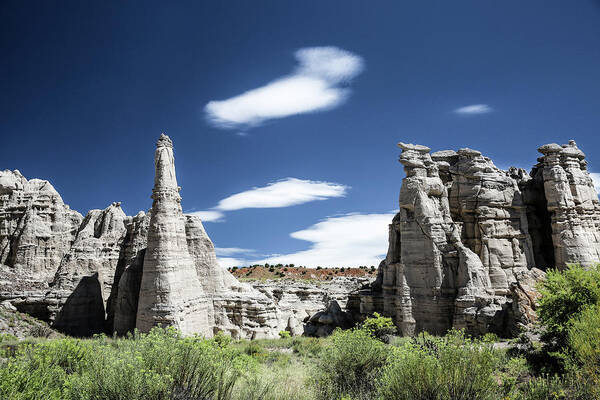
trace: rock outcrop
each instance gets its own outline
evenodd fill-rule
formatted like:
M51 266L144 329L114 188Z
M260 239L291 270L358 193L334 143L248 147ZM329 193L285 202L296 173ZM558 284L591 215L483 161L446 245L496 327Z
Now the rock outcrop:
M388 255L380 266L377 280L371 289L363 292L361 298L361 312L368 313L378 311L393 318L401 332L409 336L423 330L440 334L451 328L463 328L474 334L492 332L507 336L516 334L521 326L528 325L535 317L535 283L544 278L543 270L552 267L562 268L568 263L579 262L586 265L599 261L600 210L598 200L581 151L571 142L567 145L544 145L539 150L543 155L530 175L522 169L500 170L478 151L466 148L456 151L446 150L430 154L430 149L424 146L400 143L401 152L400 161L406 173L400 191L399 210L390 227Z
M50 323L56 330L83 337L101 332L123 334L136 329L147 331L158 324L175 326L185 334L199 334L210 337L220 331L237 338L275 338L282 329L302 333L302 321L290 325L290 315L307 312L305 307L295 310L289 305L282 310L273 298L247 284L241 283L217 262L214 247L197 216L183 214L175 172L172 141L163 134L158 141L155 153L155 180L152 194L153 204L148 213L140 212L132 217L126 216L118 203L113 203L104 210L90 210L85 217L67 207L49 182L36 179L27 180L17 171L0 171L0 301ZM311 308L309 316L318 311ZM320 310L328 304L321 303Z
M532 175L536 176L541 174L543 181L543 186L547 209L551 219L552 242L554 247L554 264L561 269L568 263L577 262L587 265L600 261L600 207L592 179L587 171L587 164L584 153L577 147L575 141L570 141L568 145L549 144L542 146L537 150L544 155L539 160L539 164L535 166Z
M154 326L174 326L186 335L197 333L206 336L210 330L208 319L208 301L198 278L194 261L188 249L184 217L176 178L172 142L164 133L158 140L155 155L155 178L152 196L153 202L147 238L147 244L143 264L143 270L139 293L136 326L141 332L147 332Z
M250 281L251 286L263 293L278 307L282 330L287 330L293 335L299 335L303 334L311 336L323 335L338 326L342 327L348 325L348 321L355 322L359 321L362 317L360 313L360 289L369 286L373 279L360 277L336 277L329 281L316 281L312 282L290 279L264 280ZM321 322L329 322L325 324L321 324L319 317L327 312L328 307L332 311L339 309L338 317L330 319L323 318ZM333 303L337 304L337 309L335 306L329 307Z

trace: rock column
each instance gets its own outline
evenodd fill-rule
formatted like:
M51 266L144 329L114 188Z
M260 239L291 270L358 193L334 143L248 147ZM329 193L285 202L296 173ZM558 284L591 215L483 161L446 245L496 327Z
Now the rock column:
M543 154L535 170L542 173L545 195L547 202L547 209L551 218L555 265L559 268L565 268L568 263L580 263L585 266L590 266L600 261L600 204L591 178L588 172L584 154L572 139L567 145L549 144L540 147L538 151Z
M158 141L155 156L155 179L152 197L153 203L148 234L148 242L143 264L143 272L139 296L136 326L142 332L149 331L154 325L175 326L185 335L197 333L210 336L212 332L208 320L209 305L196 273L195 263L190 254L186 238L185 221L180 202L179 188L176 179L172 143L169 137L162 134Z

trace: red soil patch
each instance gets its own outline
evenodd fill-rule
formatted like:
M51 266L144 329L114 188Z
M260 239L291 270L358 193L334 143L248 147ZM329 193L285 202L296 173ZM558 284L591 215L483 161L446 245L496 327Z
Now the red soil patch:
M373 277L378 273L376 269L368 267L356 268L311 268L280 265L276 266L255 266L239 268L234 267L228 269L236 278L255 279L277 279L282 278L316 280L330 280L336 277Z

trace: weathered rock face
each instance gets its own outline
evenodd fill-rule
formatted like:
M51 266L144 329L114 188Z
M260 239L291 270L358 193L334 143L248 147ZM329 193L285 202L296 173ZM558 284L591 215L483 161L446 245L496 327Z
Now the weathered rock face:
M172 142L164 133L158 141L155 156L155 179L152 197L153 202L147 238L147 247L144 258L142 278L140 287L136 322L136 326L140 331L146 332L156 325L175 326L184 334L198 333L205 335L209 332L208 315L208 302L196 273L196 267L188 249L185 228L185 218L181 208L179 190L176 180Z
M64 255L69 249L76 236L78 228L82 221L82 217L78 212L71 210L63 202L60 196L49 182L37 179L26 180L18 170L12 171L0 171L0 263L19 275L24 279L48 282L52 281Z
M600 261L600 207L597 194L588 171L584 153L576 145L574 141L570 141L568 145L561 146L554 144L543 145L537 150L544 155L539 159L540 163L534 168L534 175L542 174L543 180L543 185L548 211L551 217L552 242L554 246L554 262L556 266L562 268L568 263L577 262L587 265Z
M249 283L275 304L279 310L280 330L287 330L293 335L321 335L331 331L337 326L343 326L335 323L343 321L345 325L349 321L355 322L361 319L359 290L371 283L373 279L365 278L336 277L330 281L318 282L307 282L284 279L277 280L253 281ZM331 322L326 324L320 322L320 317L333 301L340 307L340 314L334 319L328 320L324 317L322 322ZM331 311L337 310L334 305Z
M194 333L211 336L220 330L238 338L276 337L279 331L287 327L288 319L283 320L277 304L259 291L246 284L242 284L218 264L213 246L198 217L182 213L174 165L172 141L164 134L158 141L155 156L155 179L152 208L147 214L143 212L128 218L116 202L103 210L90 210L85 218L65 205L50 183L35 179L27 180L17 171L0 171L0 301L8 301L19 309L51 323L53 327L73 335L84 336L102 332L126 333L136 328L145 331L158 324L177 326L185 335Z
M371 290L362 292L361 311L367 313L378 311L393 318L402 332L408 336L422 330L440 334L451 328L464 328L475 334L494 332L503 335L515 335L520 325L528 325L535 317L535 285L545 274L540 270L555 266L563 267L570 262L589 264L600 260L598 245L600 230L598 201L581 152L572 141L568 146L548 145L539 148L544 155L530 176L523 170L512 168L505 172L494 166L490 159L471 149L447 150L430 154L428 147L399 143L403 151L400 158L406 173L400 192L400 210L390 225L388 256L380 266L378 277Z
M86 215L68 252L64 255L51 286L51 290L47 297L54 297L59 300L55 305L50 307L55 328L70 334L80 336L91 334L95 332L109 330L105 323L107 310L114 280L114 275L120 256L123 241L126 231L125 222L126 216L120 207L120 203L113 203L104 210L92 210Z

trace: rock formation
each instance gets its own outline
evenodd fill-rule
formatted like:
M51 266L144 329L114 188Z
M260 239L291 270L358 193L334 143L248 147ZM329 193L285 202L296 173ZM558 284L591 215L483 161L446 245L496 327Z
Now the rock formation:
M263 280L252 281L250 284L256 289L267 296L278 307L282 330L287 330L293 335L303 335L316 336L331 332L335 327L347 325L348 321L355 322L361 320L360 309L360 299L359 290L373 282L371 278L357 277L336 277L329 281L310 282L291 279ZM336 317L338 323L334 320L321 319L328 324L319 322L320 317L328 308L332 311L340 310ZM337 306L329 307L334 302Z
M554 247L554 264L562 269L567 263L578 262L587 265L600 261L600 207L595 189L592 180L587 171L587 166L584 153L578 149L574 141L570 141L568 145L560 146L556 144L550 144L542 146L537 150L544 155L539 160L539 164L535 166L532 175L536 177L541 174L547 209L551 217L552 242Z
M302 334L305 320L327 306L329 300L303 305L301 301L279 302L266 290L262 292L247 284L241 283L217 262L214 247L197 216L183 214L175 172L172 141L164 134L158 141L155 153L155 180L152 194L153 204L148 213L140 212L132 217L126 216L118 203L113 203L104 210L90 210L85 217L67 207L49 182L36 179L27 180L17 171L0 171L0 301L50 323L56 329L73 335L84 336L102 332L124 334L136 328L145 331L158 324L175 326L185 334L199 334L210 337L220 331L237 338L260 338L277 337L279 331L287 329L296 334Z
M208 301L196 273L195 263L189 252L186 236L185 221L181 206L181 199L176 179L172 141L164 134L158 139L155 155L155 179L152 194L153 204L147 238L147 244L143 264L143 271L139 294L136 322L136 327L143 332L149 331L152 327L160 325L177 327L183 334L197 333L206 336L210 330L208 322Z
M424 146L400 143L401 152L400 160L406 175L401 185L399 202L400 210L390 226L388 255L380 266L377 280L370 290L362 292L361 311L367 313L378 311L393 318L400 330L408 336L423 330L441 334L451 328L463 328L474 334L493 332L507 336L516 334L520 326L527 325L535 318L536 282L544 278L543 270L554 266L562 268L568 263L579 262L586 265L599 261L600 210L598 200L581 151L571 142L563 147L555 144L542 146L539 150L544 155L533 169L531 178L523 169L501 170L479 152L467 148L456 151L446 150L430 154L430 149Z
M400 210L389 227L389 249L372 286L359 292L364 280L338 280L318 285L286 281L242 283L218 264L213 245L197 216L183 214L175 172L172 142L167 136L160 136L155 153L155 177L152 209L127 217L118 203L113 203L104 210L90 210L85 217L68 207L49 182L37 179L28 180L18 171L0 171L0 303L50 323L55 329L82 337L100 332L124 334L136 328L145 331L158 324L177 326L185 334L213 335L220 331L236 338L273 338L283 329L295 334L325 335L336 326L345 326L375 311L392 317L404 335L425 330L440 334L451 328L464 328L474 334L491 332L512 336L535 319L536 285L548 267L564 268L567 263L578 262L587 265L600 260L600 206L583 155L574 142L561 146L553 144L540 147L541 156L530 174L521 169L500 170L478 151L467 149L441 151L431 154L428 147L401 143L400 161L406 170L399 197Z

